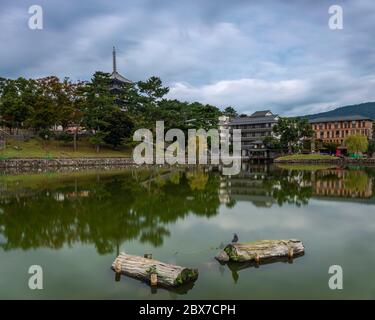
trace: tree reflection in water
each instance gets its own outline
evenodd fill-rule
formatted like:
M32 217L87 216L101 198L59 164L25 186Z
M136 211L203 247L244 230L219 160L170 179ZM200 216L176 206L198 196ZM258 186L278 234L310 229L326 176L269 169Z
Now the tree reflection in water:
M245 168L238 176L232 177L222 177L220 185L220 201L230 207L234 206L236 201L247 201L251 202L258 207L272 207L275 203L281 206L285 204L294 205L298 207L307 205L312 197L320 197L340 199L362 199L364 200L372 198L374 194L374 168L358 168L344 169L340 168L316 169L310 166L305 170L300 166L295 170L291 165L288 169L266 166L251 166Z
M236 176L228 177L212 172L208 173L202 168L195 170L130 170L119 173L85 175L78 177L62 178L58 174L56 179L45 180L45 176L38 174L36 179L12 179L5 177L0 178L0 246L5 250L20 248L24 250L43 247L57 249L66 245L71 246L78 242L94 245L100 254L118 252L120 246L124 241L135 240L155 246L161 246L165 237L170 235L167 225L192 214L203 217L210 217L218 214L220 205L224 204L229 208L235 208L237 201L249 201L258 207L270 207L277 203L280 207L285 204L299 206L306 205L311 197L319 197L341 199L362 199L368 201L374 193L375 170L358 168L354 170L333 169L305 170L282 169L265 166L250 166Z
M121 243L128 240L137 239L141 242L148 242L155 246L162 245L164 237L170 235L166 225L184 217L191 213L196 215L209 217L217 214L219 205L218 190L218 176L210 176L201 170L185 172L177 171L162 173L153 170L148 173L130 172L102 177L98 175L89 179L76 179L65 181L61 186L57 183L46 188L42 187L27 193L20 182L20 188L10 195L0 197L0 232L5 240L1 245L4 250L10 250L16 248L28 249L43 247L58 249L65 245L72 245L77 242L94 244L100 254L117 251Z

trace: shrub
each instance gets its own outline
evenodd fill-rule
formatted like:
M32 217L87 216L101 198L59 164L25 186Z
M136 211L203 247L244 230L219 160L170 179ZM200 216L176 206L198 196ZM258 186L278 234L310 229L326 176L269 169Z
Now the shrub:
M54 133L48 129L42 129L38 132L38 136L44 140L48 140L54 137Z
M66 132L62 132L58 134L57 134L55 138L56 140L65 142L69 142L73 141L73 135Z

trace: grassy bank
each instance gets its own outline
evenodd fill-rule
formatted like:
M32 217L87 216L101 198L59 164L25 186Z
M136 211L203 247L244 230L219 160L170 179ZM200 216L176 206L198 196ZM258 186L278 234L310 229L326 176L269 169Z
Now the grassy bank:
M303 171L311 171L326 170L330 169L335 168L338 166L334 164L308 164L298 163L294 164L282 163L280 164L276 164L276 167L282 169L286 170Z
M63 187L68 183L73 182L77 179L79 179L80 183L89 181L94 178L98 179L99 176L102 179L111 178L116 175L124 177L128 175L130 180L135 178L140 181L144 181L154 175L160 175L169 171L169 169L157 168L157 171L143 168L133 168L131 169L124 168L120 169L102 170L97 169L77 171L73 172L55 172L35 173L7 174L0 174L0 185L6 185L6 191L12 191L20 189L31 189Z
M278 161L318 161L320 160L324 161L331 160L339 160L340 158L334 156L317 154L295 154L293 155L289 155L280 157L275 160Z
M116 150L103 146L98 154L94 148L85 138L77 142L77 151L74 151L72 142L66 143L59 141L52 140L50 141L45 141L35 138L28 141L19 141L8 139L6 144L6 148L0 151L0 157L5 158L44 158L48 157L57 158L91 157L127 157L131 156L131 150L125 149Z

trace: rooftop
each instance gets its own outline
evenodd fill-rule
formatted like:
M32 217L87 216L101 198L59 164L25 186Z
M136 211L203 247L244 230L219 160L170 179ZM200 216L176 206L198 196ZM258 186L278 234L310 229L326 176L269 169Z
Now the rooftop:
M116 71L113 71L110 76L111 80L116 80L120 82L127 83L132 83L132 81L124 77Z
M269 110L265 110L261 111L257 111L253 113L250 117L262 117L271 116L274 114Z
M252 114L252 115L244 117L239 117L232 120L229 124L230 125L240 125L253 124L272 123L276 123L278 120L278 115L274 115L270 110L266 110L264 111L257 111Z
M314 119L310 119L309 122L310 123L316 123L333 122L348 121L363 120L367 120L372 121L372 119L368 117L360 115L352 115L350 116L345 116L327 117L322 117Z

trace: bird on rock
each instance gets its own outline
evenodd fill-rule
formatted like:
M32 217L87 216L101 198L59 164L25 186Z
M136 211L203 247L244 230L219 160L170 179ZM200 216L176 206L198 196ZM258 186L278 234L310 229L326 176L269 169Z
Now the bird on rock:
M238 242L238 236L235 232L233 235L232 243L234 243Z

